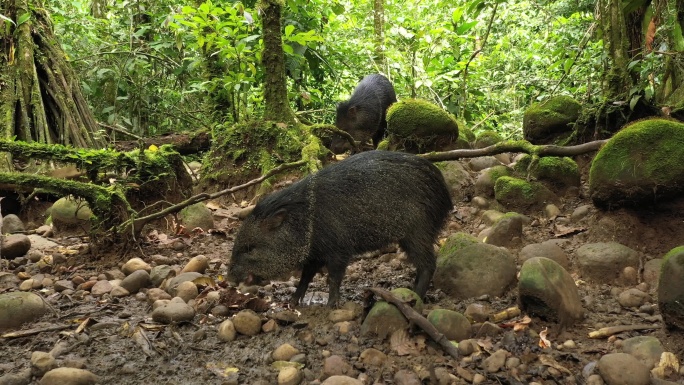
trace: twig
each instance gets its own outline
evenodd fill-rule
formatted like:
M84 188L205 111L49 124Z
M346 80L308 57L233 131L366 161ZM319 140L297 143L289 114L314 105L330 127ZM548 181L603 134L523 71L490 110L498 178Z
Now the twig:
M540 156L570 156L582 154L600 149L602 145L606 143L606 140L599 140L572 146L540 145L534 145L528 142L522 141L508 141L500 142L494 145L480 149L461 149L449 151L424 154L420 154L421 157L434 162L441 161L454 160L462 158L469 158L508 152L521 152Z
M0 336L3 338L16 338L34 335L44 332L57 331L72 328L74 325L53 325L43 328L37 328L7 333Z
M301 166L306 164L307 160L301 160L296 162L284 164L271 170L260 177L252 180L241 185L236 186L213 193L203 193L192 196L184 201L166 208L158 212L126 222L120 227L125 228L130 227L136 237L145 225L149 222L155 219L161 218L169 214L175 213L190 205L207 200L216 198L251 186L260 183L274 175L289 169Z
M383 299L388 302L395 305L409 321L418 326L423 330L449 354L455 359L459 358L458 352L455 346L424 317L403 301L388 291L380 288L370 288L369 290Z
M602 328L598 330L589 333L589 338L596 339L609 337L616 334L628 331L637 331L642 330L657 329L661 327L657 325L638 324L640 325L622 325Z
M98 125L105 128L134 138L138 140L143 140L144 138L130 132L119 127L115 126L108 125L100 122L98 122Z

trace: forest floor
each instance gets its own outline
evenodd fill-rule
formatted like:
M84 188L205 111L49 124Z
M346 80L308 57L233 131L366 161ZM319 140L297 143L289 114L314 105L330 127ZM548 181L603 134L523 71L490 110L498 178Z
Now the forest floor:
M0 376L30 368L32 351L50 351L59 344L66 347L58 360L59 365L84 368L98 375L104 384L261 384L277 383L278 370L273 365L272 351L287 342L298 350L303 383L316 384L322 377L335 373L335 368L325 367L326 358L337 356L351 368L348 374L370 384L458 383L523 384L534 382L549 384L581 384L586 382L592 364L605 354L620 351L620 341L633 336L654 336L681 361L684 357L684 334L663 330L656 302L656 287L648 287L652 305L650 313L622 308L617 301L617 293L634 286L619 287L580 280L574 252L583 244L599 242L618 242L641 253L643 262L663 256L669 250L684 243L683 200L640 210L623 209L604 211L595 208L567 234L557 238L553 222L541 212L522 213L532 217L532 223L525 226L519 248L508 248L515 257L523 246L554 239L567 254L586 312L585 319L563 330L556 325L533 317L526 330L513 332L509 327L516 319L507 320L500 335L478 338L483 353L479 356L452 358L415 327L410 334L416 343L410 351L402 351L388 341L360 335L361 314L348 325L348 330L341 331L329 318L330 311L325 305L327 286L325 276L318 275L309 288L306 304L297 308L298 318L288 321L280 320L274 330L251 336L239 335L234 342L222 342L217 337L217 327L226 317L198 313L192 321L164 326L151 321L151 308L144 293L120 298L86 296L79 298L59 295L46 288L43 292L53 309L49 314L24 328L43 332L15 338L0 338ZM69 268L50 272L56 279L71 279L78 274L86 279L116 268L133 256L149 261L159 254L182 267L192 256L205 255L211 260L206 275L218 282L225 276L232 248L232 238L240 224L232 215L239 207L226 204L215 215L218 232L198 235L181 241L151 242L123 257L113 253L67 255ZM414 269L399 252L383 256L359 258L349 266L341 288L342 302L352 301L360 308L366 306L368 287L398 288L412 286ZM502 297L455 301L435 288L428 290L424 314L435 308L444 308L464 312L468 304L479 303L489 306L494 314L517 305L517 291L514 286ZM442 237L460 231L477 236L483 228L481 213L473 210L470 202L458 201ZM509 357L517 357L519 365L489 373L483 367L483 360L501 348L508 350ZM577 207L591 203L584 179L578 195L561 198L560 217L568 217ZM619 333L609 338L591 339L589 333L605 326L652 324L653 329ZM269 294L276 310L285 305L298 277L287 282L273 283ZM379 362L370 363L359 356L370 347L385 353ZM83 237L57 237L52 240L64 246L88 243ZM153 229L156 239L173 239L173 229L161 228ZM551 347L540 349L538 334L548 328ZM541 356L552 356L556 363L539 361ZM670 381L684 383L684 376L676 375ZM261 313L263 320L269 319L270 311ZM50 330L56 325L63 325L61 330ZM40 377L35 376L31 383L39 383ZM85 329L78 328L88 318ZM411 380L417 376L422 382Z

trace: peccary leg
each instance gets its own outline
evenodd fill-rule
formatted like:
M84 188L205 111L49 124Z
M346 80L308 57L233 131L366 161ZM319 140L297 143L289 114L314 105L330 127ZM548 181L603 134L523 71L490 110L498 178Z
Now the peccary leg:
M337 306L339 301L340 295L340 287L345 273L346 267L345 265L335 264L333 265L329 264L327 268L328 268L328 274L329 296L327 306L333 308Z
M432 242L427 243L417 242L411 239L404 239L399 242L400 246L406 253L409 260L417 269L414 290L421 298L424 298L433 276L436 266L436 259L433 248Z
M308 264L303 267L300 280L298 284L295 292L292 296L290 300L290 305L294 307L294 306L298 305L300 301L303 297L311 281L315 275L320 269L320 266L316 264Z

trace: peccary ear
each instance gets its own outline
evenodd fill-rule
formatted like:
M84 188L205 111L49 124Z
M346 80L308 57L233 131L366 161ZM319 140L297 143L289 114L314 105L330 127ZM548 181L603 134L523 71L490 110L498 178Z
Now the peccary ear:
M288 213L286 209L283 208L278 210L272 215L266 218L261 221L260 226L263 231L270 231L274 230L279 227L286 218Z
M356 117L357 111L358 109L356 105L349 107L347 115L350 119L355 119Z

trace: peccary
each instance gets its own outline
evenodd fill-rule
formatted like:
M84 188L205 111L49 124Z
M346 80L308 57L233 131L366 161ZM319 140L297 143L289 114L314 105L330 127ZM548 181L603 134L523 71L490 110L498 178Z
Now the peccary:
M354 139L362 144L371 139L375 149L383 137L387 126L386 117L387 108L393 103L397 101L395 91L391 83L385 76L378 74L372 74L363 78L354 91L350 99L338 104L336 114L336 127L350 134ZM342 153L346 148L346 140L339 136L334 136L331 146L331 150L336 153Z
M338 303L340 285L351 258L365 252L378 250L397 241L416 269L415 292L424 297L436 267L433 245L453 206L447 186L439 169L430 162L414 155L385 151L368 151L347 158L266 197L257 204L240 229L235 239L230 267L230 275L235 280L257 283L263 279L275 279L297 270L302 270L300 281L290 303L295 306L304 295L311 280L323 267L327 267L329 291L328 305L332 307Z

